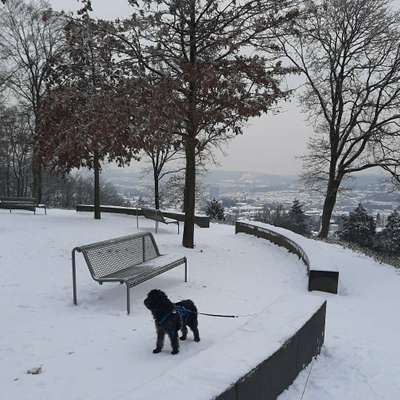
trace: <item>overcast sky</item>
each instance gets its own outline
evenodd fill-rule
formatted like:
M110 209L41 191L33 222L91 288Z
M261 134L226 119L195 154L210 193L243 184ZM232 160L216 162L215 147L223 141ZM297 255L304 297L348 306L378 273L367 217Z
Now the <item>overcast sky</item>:
M305 115L300 112L295 97L290 102L281 104L281 112L275 116L271 114L251 121L245 129L245 134L234 139L225 149L225 154L218 157L221 168L229 170L238 170L259 172L271 174L299 174L301 169L301 162L297 157L305 153L307 140L312 128L306 125ZM103 18L113 18L129 16L131 8L126 0L92 0L94 15ZM54 9L67 11L79 8L79 0L49 0ZM400 7L400 0L395 0L394 4Z

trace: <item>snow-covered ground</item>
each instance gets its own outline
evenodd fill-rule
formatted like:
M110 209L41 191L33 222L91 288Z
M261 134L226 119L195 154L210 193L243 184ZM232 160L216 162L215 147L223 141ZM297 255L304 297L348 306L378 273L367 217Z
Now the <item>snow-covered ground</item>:
M48 216L21 211L10 214L6 211L0 213L0 263L1 267L0 298L1 330L0 341L0 398L8 400L85 400L150 399L152 389L161 387L158 383L166 373L174 375L174 369L188 361L196 371L197 366L193 359L225 341L251 320L251 316L234 319L200 317L200 344L189 340L181 344L181 353L177 356L171 356L168 340L162 354L152 355L155 342L154 326L150 313L142 304L147 292L153 288L161 288L175 301L191 297L202 312L245 315L271 311L271 317L277 314L276 307L286 303L286 311L295 310L288 318L296 322L289 332L285 332L285 321L281 321L281 331L270 333L272 352L278 348L277 335L282 334L282 341L300 327L307 318L307 299L314 297L305 294L306 280L305 269L297 258L266 242L244 235L235 235L233 226L213 225L211 229L196 229L196 248L192 250L180 247L181 236L176 235L176 227L160 225L156 240L162 253L182 253L189 258L189 282L185 284L183 266L174 269L132 289L132 314L126 315L124 286L113 284L100 286L91 279L82 258L78 257L78 307L72 306L71 275L71 249L76 246L136 232L136 217L103 213L102 221L94 221L91 213L76 213L72 211L49 210ZM254 360L243 358L241 369L232 369L217 386L199 388L198 393L205 399L217 394L251 367ZM154 222L142 219L139 229L154 231ZM25 374L28 369L42 366L43 373L36 375ZM258 350L259 362L267 356ZM185 380L196 385L196 377ZM213 375L217 377L224 371L216 370ZM296 310L296 303L305 307ZM204 366L203 355L198 362Z
M159 398L154 394L165 389L165 399L173 386L167 386L172 379L192 387L193 395L184 397L178 386L172 398L208 399L237 376L273 351L308 315L312 306L328 298L326 342L321 357L315 361L304 398L310 400L349 399L397 399L399 394L400 353L397 339L400 325L397 315L400 303L400 276L394 269L376 264L371 259L334 246L294 236L309 255L314 265L336 264L341 275L339 296L306 291L307 281L304 267L297 257L263 240L242 234L234 235L232 226L212 225L211 229L196 229L196 248L192 250L182 248L174 226L161 226L155 237L162 253L181 253L189 259L189 282L185 284L182 266L133 288L132 315L125 314L125 289L117 284L100 286L92 280L82 259L78 264L78 307L72 305L70 255L74 246L136 232L136 217L104 214L102 221L95 221L89 213L77 214L71 211L49 210L48 216L29 213L0 211L0 314L1 318L0 351L0 398L7 400L134 400ZM173 301L191 297L202 312L244 315L237 319L200 317L200 344L189 340L181 344L181 353L176 356L171 356L168 340L162 354L152 355L155 342L154 327L150 314L143 305L143 299L151 288L162 288ZM309 371L308 368L280 398L286 400L299 399ZM266 345L258 352L257 334L264 331ZM140 230L155 231L152 221L142 220ZM25 374L28 369L41 366L43 372L38 375ZM252 314L263 314L262 324L255 323ZM231 354L235 339L245 343ZM246 358L239 351L249 347ZM287 320L279 320L278 315L287 315Z
M289 231L263 224L257 224L279 232L296 241L308 253L312 267L337 267L340 274L339 295L320 295L328 298L325 345L319 359L301 373L293 385L278 400L297 400L301 397L308 374L312 368L303 400L371 400L380 399L391 400L400 399L400 320L399 316L400 304L400 271L386 265L381 265L370 258L339 246L304 238Z

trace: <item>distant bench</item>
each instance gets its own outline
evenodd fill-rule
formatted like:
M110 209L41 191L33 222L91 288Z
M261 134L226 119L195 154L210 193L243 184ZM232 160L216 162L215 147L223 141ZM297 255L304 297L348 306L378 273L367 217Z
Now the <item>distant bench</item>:
M0 197L0 209L7 209L11 212L13 210L25 210L32 211L36 214L36 208L40 208L44 209L45 214L47 214L47 207L43 204L39 204L35 198L25 197Z
M160 210L155 209L143 208L141 210L144 217L148 219L154 220L156 222L155 227L155 231L157 234L158 230L158 223L163 223L167 225L172 224L176 224L177 226L177 231L179 235L179 221L169 218L165 218Z
M143 216L142 208L128 207L118 206L104 205L100 205L100 211L110 213L123 214L135 216ZM184 222L185 214L181 212L160 210L160 211L165 218L173 219L180 222ZM208 216L204 215L195 215L194 219L194 223L201 228L210 228L210 220ZM79 204L75 207L77 212L94 212L94 205Z
M185 282L187 282L187 258L175 255L161 255L152 234L147 232L121 237L76 247L72 251L73 300L77 306L76 267L76 262L75 258L76 252L82 253L91 275L93 279L101 284L105 282L118 282L126 284L127 294L127 313L130 314L130 289L139 284L182 264L185 264Z

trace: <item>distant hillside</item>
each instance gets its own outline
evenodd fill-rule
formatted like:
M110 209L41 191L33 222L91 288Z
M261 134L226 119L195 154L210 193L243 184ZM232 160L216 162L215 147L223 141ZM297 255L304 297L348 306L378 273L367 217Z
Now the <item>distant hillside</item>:
M253 192L253 191L278 190L301 184L298 176L278 175L247 171L228 171L220 169L215 169L199 175L199 179L207 186L217 186L224 190L235 188L239 190ZM102 178L113 183L116 186L133 189L146 186L152 185L152 177L150 173L145 174L139 165L137 169L132 167L120 168L106 168L102 174ZM353 189L360 190L364 190L371 186L382 185L384 179L382 175L360 175L352 177L347 183L347 186Z
M299 179L295 176L273 175L247 171L236 171L212 170L206 173L202 178L204 183L210 185L234 186L249 187L265 187L270 189L275 188L288 187L286 186L295 184Z

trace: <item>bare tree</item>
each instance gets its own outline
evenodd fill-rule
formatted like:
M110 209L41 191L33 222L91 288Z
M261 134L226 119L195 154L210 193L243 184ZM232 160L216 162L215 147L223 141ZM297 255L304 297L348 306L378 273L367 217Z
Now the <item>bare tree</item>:
M115 38L119 54L159 77L165 89L164 97L170 101L160 104L157 111L176 123L171 133L180 135L185 154L185 223L182 243L186 247L194 247L194 226L196 171L196 154L225 142L236 135L242 133L244 124L251 118L268 111L284 94L279 87L280 78L287 72L276 60L276 48L271 37L268 55L260 56L250 52L255 43L269 32L272 27L277 28L297 15L291 10L296 1L254 0L221 2L217 0L145 0L140 2L128 0L135 8L131 18L108 28Z
M26 109L15 107L5 108L0 110L0 141L1 145L0 154L0 182L3 194L7 196L13 195L22 196L27 196L31 179L30 166L32 153L31 130L32 115Z
M27 2L20 0L7 0L0 10L0 58L4 59L9 73L7 84L19 101L26 103L31 109L34 116L33 133L33 163L32 168L33 176L32 193L40 201L42 194L42 169L38 155L39 151L36 138L40 119L40 110L50 65L54 56L59 52L63 33L63 27L64 21L62 16L53 12L47 2L43 0L34 0Z
M324 239L328 235L331 216L344 179L354 173L372 168L379 167L398 178L400 154L399 142L400 124L400 54L399 13L392 11L390 0L325 0L316 2L307 0L303 18L296 21L291 25L291 36L280 38L283 51L289 60L302 72L306 82L301 102L314 127L314 136L310 139L308 155L304 156L305 177L307 182L315 187L324 188L325 196L320 237Z
M160 181L167 176L185 170L179 163L182 159L181 142L173 136L169 135L159 139L161 141L153 141L146 146L144 151L150 161L154 185L154 205L156 209L160 208ZM172 168L167 168L167 165L172 165Z
M171 208L175 210L180 210L184 212L184 199L185 179L185 175L184 171L169 175L168 179L161 185L161 192L164 199L164 204ZM195 192L197 209L202 211L207 200L206 198L207 192L199 173L196 180L196 188Z
M139 97L140 110L135 106L135 120L133 121L131 130L133 134L141 134L142 140L143 152L150 164L150 168L145 168L143 172L152 174L154 186L154 205L156 209L160 209L160 185L161 181L164 177L184 170L181 164L183 158L181 137L173 133L174 129L173 119L165 118L163 114L159 112L160 104L170 101L165 96L165 91L163 86L158 77L151 74L146 74L142 72L140 79L140 85L135 85L131 94L135 98Z

